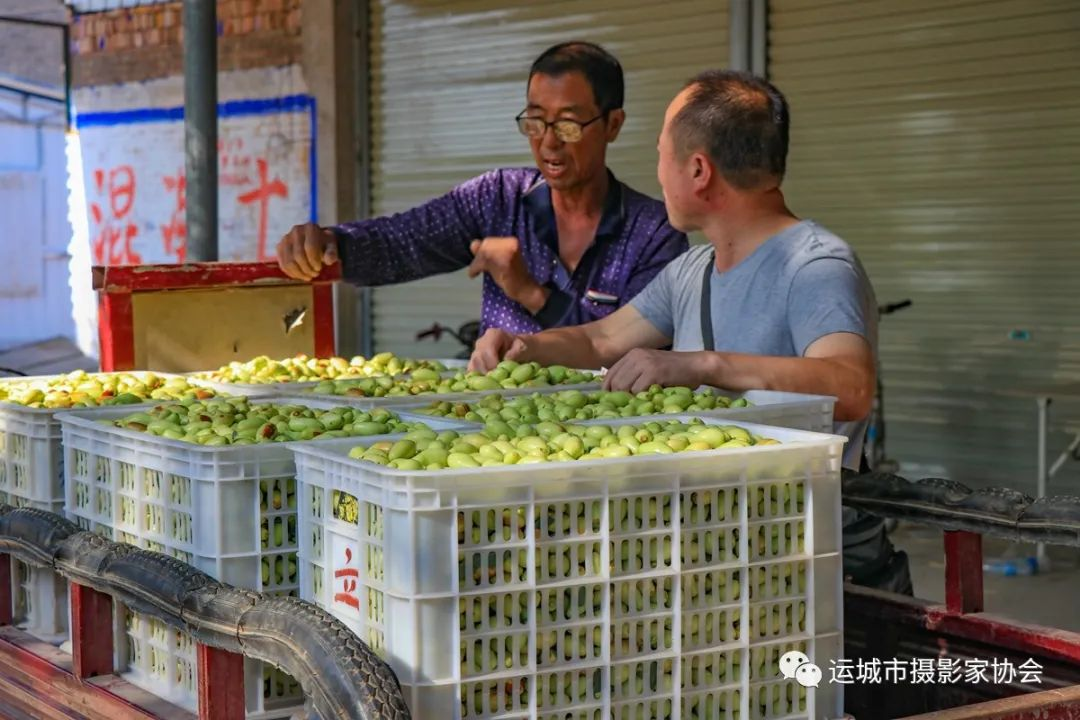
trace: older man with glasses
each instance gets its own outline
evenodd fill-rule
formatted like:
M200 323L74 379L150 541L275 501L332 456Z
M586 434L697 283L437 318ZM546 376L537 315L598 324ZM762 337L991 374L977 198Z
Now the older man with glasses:
M666 264L688 248L686 236L669 225L663 203L637 192L618 181L606 166L606 146L616 139L625 120L623 71L617 60L598 45L572 41L548 48L531 66L527 86L527 108L515 118L520 132L528 138L537 168L498 169L465 182L442 196L404 213L322 228L311 223L294 227L277 245L278 263L289 276L309 281L325 265L341 261L344 279L359 285L372 286L401 283L468 267L470 277L484 274L481 325L514 333L531 333L545 328L580 324L601 318L630 301Z

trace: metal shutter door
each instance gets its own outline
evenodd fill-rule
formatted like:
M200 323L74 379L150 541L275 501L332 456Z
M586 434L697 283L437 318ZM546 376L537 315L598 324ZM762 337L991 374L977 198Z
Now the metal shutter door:
M769 19L769 75L791 101L793 122L787 191L791 209L836 231L858 249L882 302L913 297L914 307L883 320L881 338L890 453L911 473L938 473L980 485L1001 483L1033 491L1036 466L1035 395L1023 396L1023 388L1080 379L1080 245L1075 237L1080 211L1080 6L1071 0L973 2L788 0L772 3ZM1060 448L1062 435L1051 435L1051 449ZM1080 477L1073 462L1071 481Z
M626 73L626 126L609 153L609 165L620 179L640 191L660 197L655 175L656 143L665 108L686 79L705 68L728 64L727 0L693 0L663 4L645 0L565 0L547 3L505 3L492 0L371 0L372 208L377 215L400 211L446 191L458 183L495 167L532 165L527 143L517 132L511 119L523 108L527 70L537 55L553 43L577 38L599 42L618 57ZM459 349L454 340L416 343L413 336L436 320L452 327L479 317L480 285L460 272L373 291L375 348L413 355L452 355Z

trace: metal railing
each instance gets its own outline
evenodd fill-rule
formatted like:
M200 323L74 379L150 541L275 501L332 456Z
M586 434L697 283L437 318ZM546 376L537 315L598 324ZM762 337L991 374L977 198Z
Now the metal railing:
M859 474L844 472L842 494L844 504L882 517L909 520L950 531L964 531L1021 542L1080 546L1080 497L1070 496L1047 497L1035 499L1016 490L997 488L974 490L958 482L935 478L911 481L896 475L884 473Z
M112 598L134 610L157 618L174 628L191 634L197 644L271 663L293 676L304 689L309 717L340 720L407 720L410 716L394 672L349 629L321 608L294 598L270 596L225 585L175 558L109 541L54 514L34 509L16 509L3 504L0 508L0 551L32 565L53 570L71 581L73 616L81 612L76 606L94 605L81 595L85 587ZM96 654L111 666L113 652L101 653L102 637L85 644L73 638L76 675L112 673L112 668L80 673L80 650ZM110 602L104 615L111 629L112 615ZM242 699L244 693L234 686L227 691ZM73 636L79 633L79 617L73 618ZM12 613L8 594L6 614ZM10 572L3 582L10 588ZM200 686L210 678L200 678Z
M78 616L76 591L87 590L104 595L190 634L200 645L269 662L298 679L305 692L309 717L329 719L404 720L411 718L394 672L342 623L311 603L228 587L175 558L106 540L48 512L0 505L0 558L10 555L30 564L54 570L72 583L73 616ZM867 512L945 529L949 611L964 613L982 609L980 534L1024 542L1080 546L1080 497L1035 498L1007 489L973 490L957 482L931 478L913 482L885 473L844 474L843 503ZM97 652L101 664L96 670L79 657L79 617L73 617L76 675L111 673L112 649ZM112 623L111 602L106 613L98 611L103 622ZM7 594L5 613L10 619L11 597ZM957 560L966 552L968 563Z

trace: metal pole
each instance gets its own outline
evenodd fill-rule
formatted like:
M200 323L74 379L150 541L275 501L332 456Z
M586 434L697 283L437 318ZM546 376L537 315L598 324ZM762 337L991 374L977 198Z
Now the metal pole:
M358 218L366 218L371 216L371 118L370 55L371 51L370 36L370 0L354 0L355 42L354 71L357 85L355 113L356 121L355 146L356 168L356 210ZM361 354L367 357L374 355L374 308L372 288L365 287L360 289L360 317L361 331L360 336Z
M216 3L212 0L184 0L183 14L184 86L186 201L186 226L187 256L192 261L217 261L218 255L217 85L217 54Z
M763 78L767 77L767 57L768 39L767 35L768 15L768 9L767 0L753 0L751 27L751 44L750 53L751 59L750 70L756 75Z
M1037 497L1042 498L1046 496L1048 483L1047 464L1047 443L1050 397L1046 396L1038 396L1036 399L1038 411L1038 424L1037 447L1038 456L1037 473ZM1039 542L1036 554L1039 570L1044 571L1049 568L1048 558L1045 544Z
M729 9L729 67L733 70L750 70L751 58L751 29L750 25L751 19L750 0L730 0Z

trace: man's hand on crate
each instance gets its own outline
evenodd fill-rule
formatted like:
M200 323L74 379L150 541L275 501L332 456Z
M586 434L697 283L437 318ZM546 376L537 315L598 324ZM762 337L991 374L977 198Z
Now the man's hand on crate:
M663 387L680 386L697 387L708 383L709 376L706 367L706 352L675 352L643 348L632 349L610 368L604 375L604 389L609 390L624 390L635 394L646 390L655 385Z

